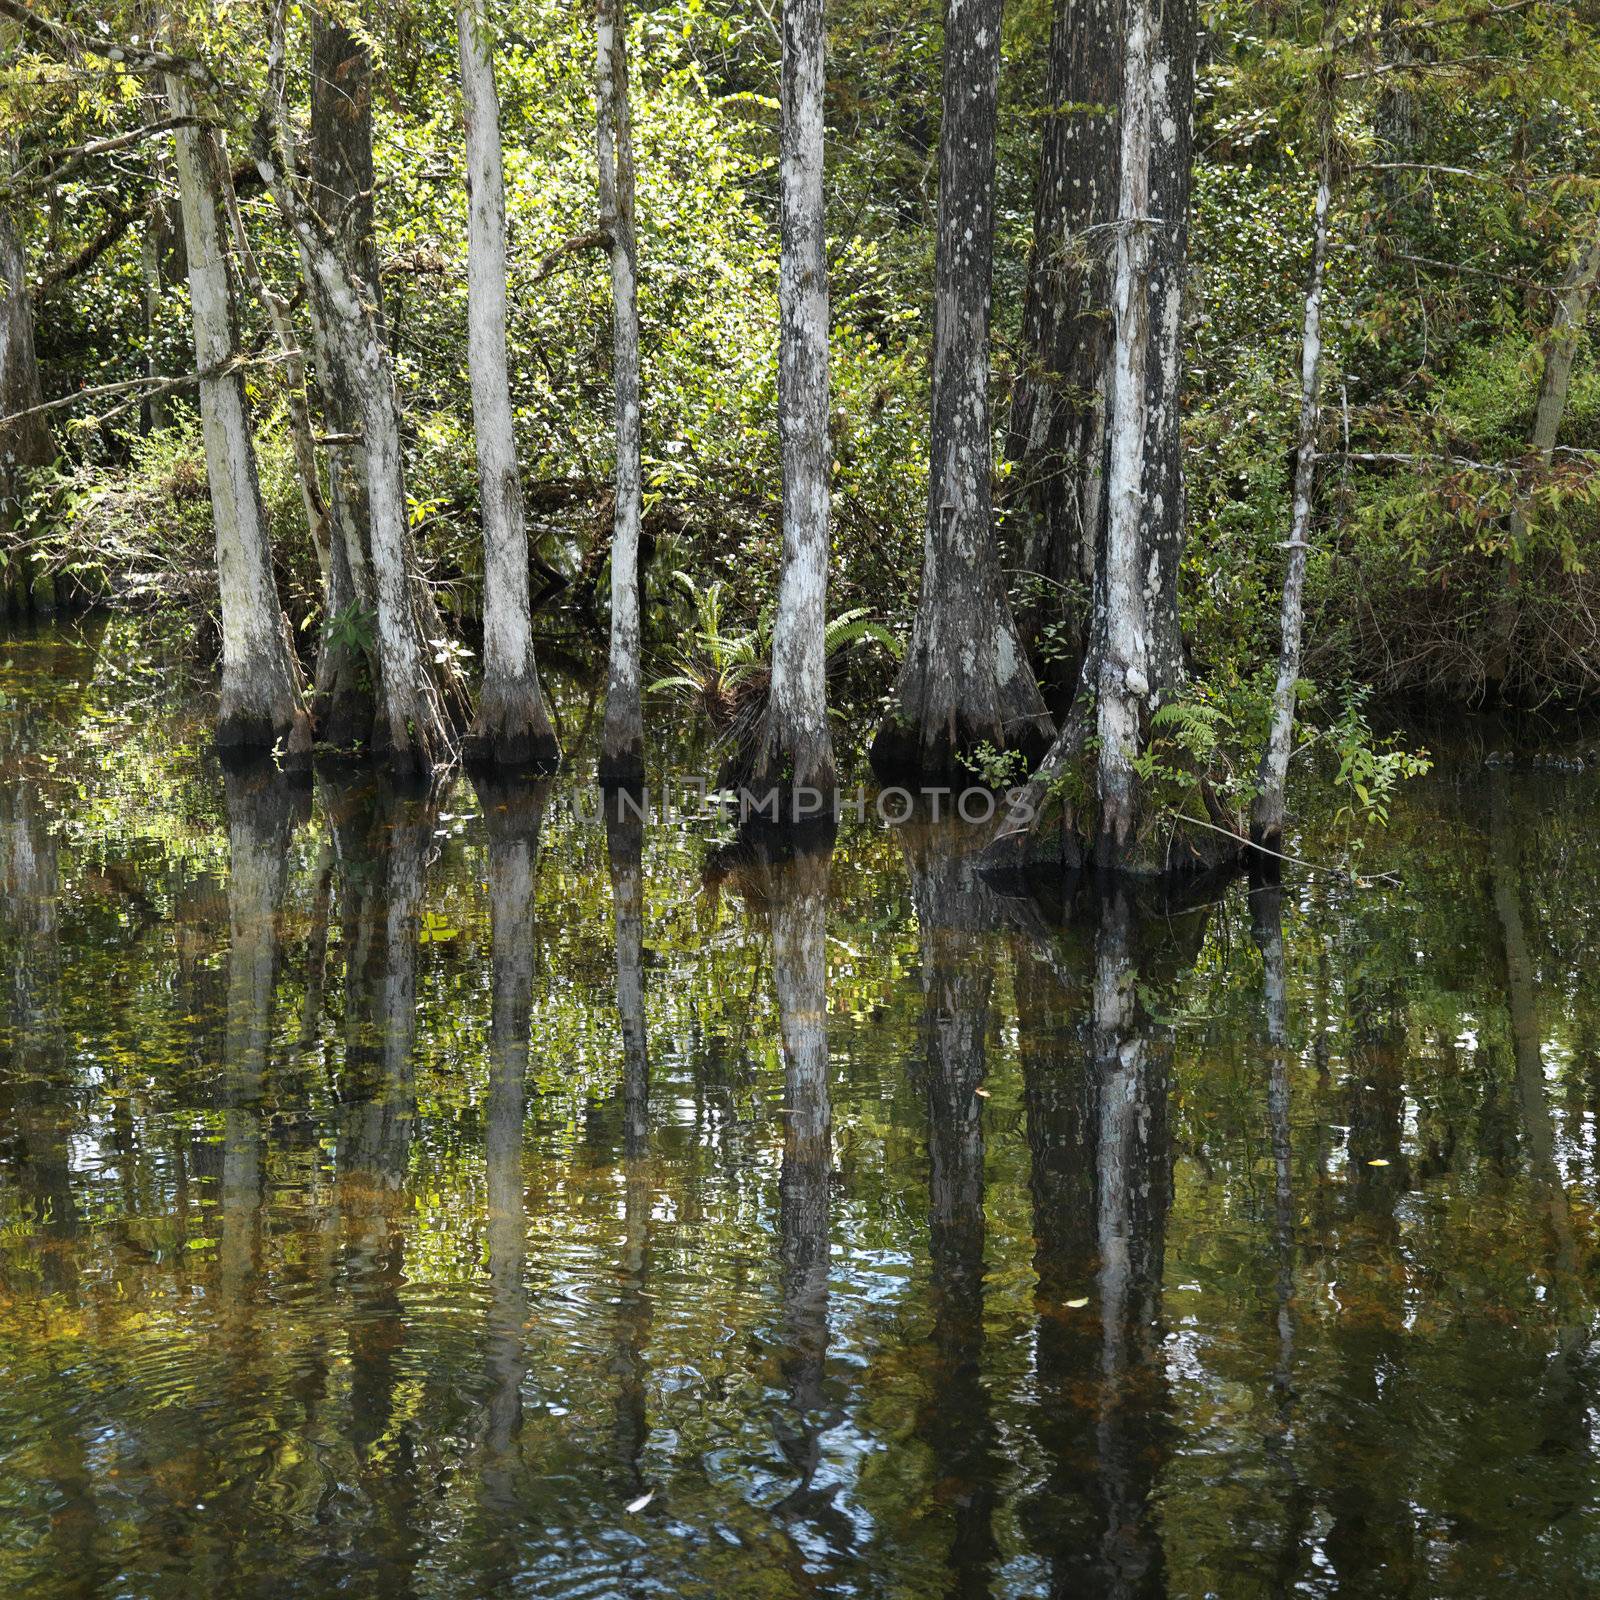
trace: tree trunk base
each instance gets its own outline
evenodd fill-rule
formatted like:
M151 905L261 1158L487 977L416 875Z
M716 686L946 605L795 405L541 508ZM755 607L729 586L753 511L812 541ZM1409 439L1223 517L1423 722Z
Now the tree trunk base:
M478 713L462 747L465 761L475 767L552 773L560 767L561 753L537 680L526 679L508 684L496 684L486 680L481 693Z
M1090 730L1088 701L1080 696L1053 747L1025 787L1014 793L1009 812L983 854L984 871L1005 874L1098 872L1140 881L1173 883L1237 867L1249 855L1249 842L1220 818L1203 821L1177 817L1145 817L1132 840L1118 848L1106 836L1095 813L1096 778L1086 747Z
M996 751L1017 751L1031 771L1045 758L1056 730L1044 709L1024 710L1014 717L992 711L972 712L952 707L937 708L901 699L880 724L868 754L874 774L884 783L915 785L967 786L976 780L975 767L967 763L985 742Z

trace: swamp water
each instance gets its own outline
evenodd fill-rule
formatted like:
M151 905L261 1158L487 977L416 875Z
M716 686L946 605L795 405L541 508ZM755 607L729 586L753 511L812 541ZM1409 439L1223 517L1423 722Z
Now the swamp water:
M130 623L0 640L0 1584L5 1596L1168 1596L1589 1594L1600 1580L1594 1273L1600 1113L1600 775L1448 763L1407 791L1368 860L1398 876L1372 887L1294 873L1279 896L1231 883L1184 907L1119 896L1049 904L1003 894L967 869L960 831L847 822L829 859L760 860L681 820L639 828L582 820L571 778L549 787L402 795L361 779L223 776L204 749L205 703ZM586 706L569 702L564 740L577 745Z

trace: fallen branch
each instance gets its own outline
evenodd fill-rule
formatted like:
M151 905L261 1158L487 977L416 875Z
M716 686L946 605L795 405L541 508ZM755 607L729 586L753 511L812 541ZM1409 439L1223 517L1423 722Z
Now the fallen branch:
M130 400L111 409L96 420L107 421L127 410L135 402L194 386L200 382L223 378L236 371L252 367L278 364L303 353L297 350L254 356L241 354L211 368L174 378L139 378L85 388L15 413L0 416L0 429L30 417L66 408L82 402L118 395L131 395Z
M536 286L550 276L569 258L588 249L611 249L611 235L604 230L594 230L570 238L546 254L527 283L528 287Z
M57 163L35 176L28 176L25 169L8 185L13 194L38 192L52 184L63 182L81 169L92 158L120 150L182 127L206 125L205 119L191 116L173 116L122 134L90 142L70 150L58 152Z

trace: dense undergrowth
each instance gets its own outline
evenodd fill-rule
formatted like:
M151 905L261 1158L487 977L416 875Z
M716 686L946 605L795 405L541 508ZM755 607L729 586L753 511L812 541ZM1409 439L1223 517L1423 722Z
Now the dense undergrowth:
M1341 123L1316 536L1308 592L1307 676L1402 701L1579 703L1600 690L1600 480L1594 472L1600 385L1592 335L1582 339L1554 465L1542 472L1527 454L1551 294L1596 208L1594 108L1592 40L1575 18L1563 37L1544 6L1495 25L1501 66L1446 69L1488 27L1442 5L1428 9L1435 66L1409 81L1411 174L1384 173L1382 78L1354 83ZM771 601L779 555L776 405L775 36L762 12L683 0L634 19L645 413L647 643L662 673L694 625L693 605L670 573L726 586L729 627L752 629ZM1192 675L1223 701L1248 693L1272 657L1292 473L1300 316L1311 198L1300 130L1312 20L1225 2L1205 8L1188 299L1186 646ZM921 554L940 34L936 12L852 0L830 11L830 238L835 614L863 610L903 637L916 599ZM500 13L511 264L511 366L523 469L547 612L578 629L603 629L611 470L609 288L598 252L562 248L594 226L590 19L546 0L518 0ZM407 8L379 27L378 200L384 300L408 425L408 487L419 558L470 645L481 565L464 349L466 278L454 44L447 8ZM210 603L210 516L197 421L181 396L153 430L130 408L105 422L86 405L58 432L63 456L27 531L81 595ZM145 329L138 238L132 233L71 281L44 282L100 225L87 180L28 229L40 280L39 349L51 392L187 367L187 288L174 281ZM997 424L1018 349L1048 7L1029 0L1008 9L1000 148L994 364ZM315 638L319 585L293 473L281 365L251 368L261 467L285 606L303 639ZM267 270L292 299L298 269L262 198L245 196ZM1490 632L1513 591L1510 666L1491 661ZM271 344L260 307L248 307L247 344ZM130 159L128 180L138 194L160 180Z

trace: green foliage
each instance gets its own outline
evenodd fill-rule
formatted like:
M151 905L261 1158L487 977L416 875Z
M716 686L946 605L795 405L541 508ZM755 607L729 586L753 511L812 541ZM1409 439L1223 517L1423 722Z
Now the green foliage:
M984 740L973 750L962 757L962 762L986 787L998 791L1004 791L1027 780L1029 774L1028 763L1022 752L1015 749L997 749L990 740Z

